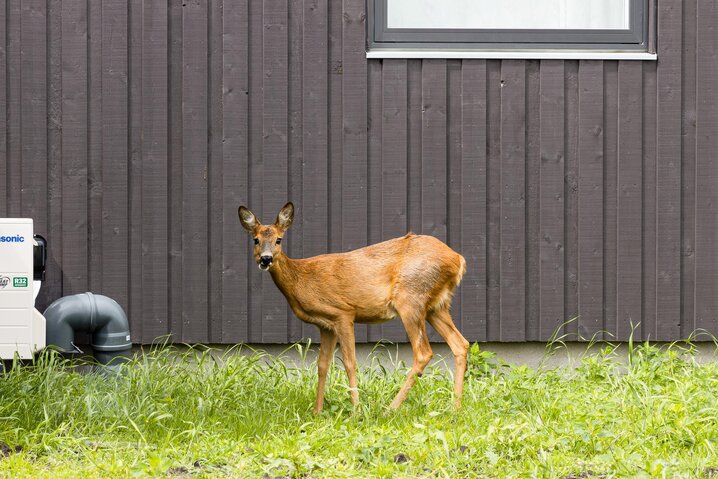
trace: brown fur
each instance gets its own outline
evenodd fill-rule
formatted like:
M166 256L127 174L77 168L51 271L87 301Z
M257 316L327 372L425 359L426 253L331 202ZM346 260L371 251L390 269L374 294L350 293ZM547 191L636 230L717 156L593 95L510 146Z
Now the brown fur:
M315 412L321 411L323 403L324 381L337 339L340 344L350 385L352 402L357 405L354 344L354 323L381 323L399 316L407 331L414 353L414 364L405 383L391 404L391 408L398 408L406 397L416 378L420 375L432 356L425 329L425 321L429 321L450 346L456 360L455 403L460 406L468 343L454 326L449 313L452 296L466 270L466 263L463 257L434 237L409 233L403 237L389 240L345 253L328 254L302 259L289 259L275 241L285 233L293 218L293 206L289 202L281 211L274 225L263 226L247 208L240 207L240 222L259 242L254 249L255 259L259 265L261 256L271 254L273 259L269 271L275 283L287 299L293 311L301 320L318 326L322 334L318 364L319 382Z

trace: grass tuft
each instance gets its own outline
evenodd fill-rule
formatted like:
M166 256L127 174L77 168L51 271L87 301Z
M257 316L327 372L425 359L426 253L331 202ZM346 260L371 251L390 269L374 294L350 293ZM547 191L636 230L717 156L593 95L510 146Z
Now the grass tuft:
M443 368L431 368L420 379L401 410L391 414L386 408L403 381L407 367L397 361L389 366L374 358L358 372L362 409L353 412L341 363L335 363L329 379L324 414L311 414L316 386L316 364L307 359L308 345L296 345L302 358L299 366L259 351L239 355L234 349L222 354L200 346L181 351L167 345L155 348L124 366L120 374L87 373L88 363L65 360L52 351L39 355L32 364L16 365L0 374L0 478L127 477L286 477L295 478L388 477L565 478L602 477L718 477L718 364L696 362L691 343L677 343L660 348L651 343L630 343L629 362L620 361L616 345L605 344L599 353L585 355L576 369L512 367L475 345L471 350L462 411L452 409L452 375Z

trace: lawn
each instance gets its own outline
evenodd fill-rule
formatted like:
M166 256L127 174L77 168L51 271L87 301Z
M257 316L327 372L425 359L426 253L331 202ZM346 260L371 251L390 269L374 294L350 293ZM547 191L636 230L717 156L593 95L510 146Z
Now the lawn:
M406 371L401 364L383 365L375 361L359 370L361 409L353 412L348 400L345 375L338 360L330 374L325 411L319 416L312 415L316 367L310 360L296 368L259 352L248 355L211 353L198 347L183 353L165 346L141 356L118 374L87 373L49 353L34 362L0 374L0 477L24 478L225 477L273 478L468 477L494 478L513 477L579 478L604 477L718 477L718 363L697 364L688 343L659 349L651 345L629 346L629 364L619 360L613 345L605 345L600 353L586 354L577 370L497 366L497 359L473 346L463 410L452 410L452 374L437 366L419 380L402 409L393 413L386 410Z

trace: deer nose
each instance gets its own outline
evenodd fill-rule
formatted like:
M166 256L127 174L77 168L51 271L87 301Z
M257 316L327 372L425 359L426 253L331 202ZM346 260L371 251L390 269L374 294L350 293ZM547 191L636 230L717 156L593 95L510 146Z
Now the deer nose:
M263 266L268 266L272 263L273 259L273 256L269 255L264 255L260 257L260 264Z

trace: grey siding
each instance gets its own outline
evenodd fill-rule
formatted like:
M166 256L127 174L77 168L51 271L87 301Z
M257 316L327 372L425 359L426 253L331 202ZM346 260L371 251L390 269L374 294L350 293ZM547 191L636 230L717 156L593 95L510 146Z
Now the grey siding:
M147 343L164 334L183 342L287 342L318 334L294 318L276 287L252 264L249 239L237 221L236 208L243 203L270 222L287 199L298 206L297 220L284 245L293 257L348 250L413 231L438 236L466 257L469 269L454 303L454 319L469 340L538 341L558 335L627 339L678 340L701 328L718 335L718 161L718 30L718 9L712 0L659 0L656 12L658 62L604 61L366 60L364 0L290 2L235 0L147 2L140 1L6 0L0 16L0 216L32 216L38 231L49 239L51 262L40 302L42 307L59 296L89 290L114 297L128 311L135 340ZM400 322L357 328L358 341L406 340Z

